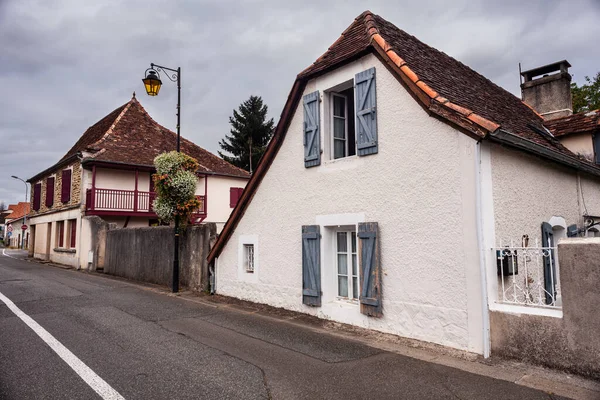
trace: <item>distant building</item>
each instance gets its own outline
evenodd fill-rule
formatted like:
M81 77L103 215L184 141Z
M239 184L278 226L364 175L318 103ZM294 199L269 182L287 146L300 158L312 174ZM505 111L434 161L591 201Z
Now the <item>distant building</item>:
M158 224L158 219L151 206L155 196L151 175L155 172L153 161L158 154L174 150L176 146L176 134L155 122L134 96L130 101L113 111L86 130L72 148L57 163L27 180L31 185L31 239L30 254L37 258L86 269L93 236L87 216L98 216L120 228L150 226ZM181 137L181 151L197 160L200 166L198 173L197 196L201 203L191 223L213 222L222 228L249 178L249 174L185 139Z

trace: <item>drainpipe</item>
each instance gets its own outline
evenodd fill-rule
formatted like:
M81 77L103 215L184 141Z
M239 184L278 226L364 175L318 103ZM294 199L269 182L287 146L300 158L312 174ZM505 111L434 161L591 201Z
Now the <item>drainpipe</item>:
M482 221L483 215L482 211L481 166L481 140L476 145L476 161L475 169L476 177L476 208L477 242L479 254L481 296L482 298L482 311L483 333L483 354L484 358L490 357L490 331L489 310L487 284L487 274L485 262L485 252L483 236L483 225Z

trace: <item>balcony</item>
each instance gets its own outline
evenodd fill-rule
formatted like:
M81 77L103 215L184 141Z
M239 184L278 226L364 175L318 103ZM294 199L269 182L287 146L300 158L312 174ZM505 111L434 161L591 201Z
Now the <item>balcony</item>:
M156 214L152 211L152 203L156 195L154 192L148 192L128 190L93 188L86 191L86 215L109 216L140 216L152 218L156 218ZM201 223L206 217L206 195L198 195L197 198L201 204L200 208L191 217L193 223Z

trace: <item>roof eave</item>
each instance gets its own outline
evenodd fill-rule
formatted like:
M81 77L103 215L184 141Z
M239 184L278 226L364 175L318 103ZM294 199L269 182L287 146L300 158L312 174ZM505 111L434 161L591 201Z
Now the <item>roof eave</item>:
M28 183L32 183L40 178L56 169L69 164L74 161L78 159L81 159L81 154L82 153L78 152L60 161L32 177L28 179L27 180Z
M600 167L596 167L578 159L553 150L547 147L526 139L502 129L500 129L487 135L490 140L496 142L531 153L556 162L558 163L595 176L600 177Z

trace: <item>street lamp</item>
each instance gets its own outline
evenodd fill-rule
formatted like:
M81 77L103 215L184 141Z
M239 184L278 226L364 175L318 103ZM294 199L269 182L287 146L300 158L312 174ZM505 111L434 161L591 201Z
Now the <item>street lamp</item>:
M18 177L13 175L12 178L22 181L25 185L26 190L25 191L25 203L27 203L27 193L28 195L27 183L26 181ZM22 239L21 248L24 249L25 241L25 230L22 229ZM26 214L25 212L23 219L24 219L23 224L25 227L26 223Z
M174 69L150 63L151 67L146 70L143 81L147 94L151 96L158 95L162 83L159 72L162 71L167 78L173 82L177 83L178 94L177 103L177 127L176 125L177 135L176 150L180 153L180 114L181 92L181 68ZM179 215L175 214L175 222L174 253L172 283L172 292L176 294L179 290Z

